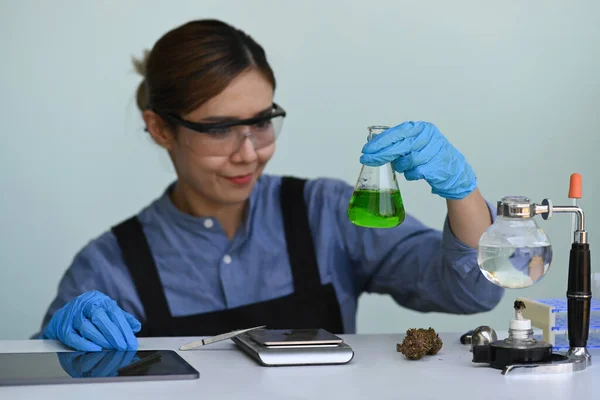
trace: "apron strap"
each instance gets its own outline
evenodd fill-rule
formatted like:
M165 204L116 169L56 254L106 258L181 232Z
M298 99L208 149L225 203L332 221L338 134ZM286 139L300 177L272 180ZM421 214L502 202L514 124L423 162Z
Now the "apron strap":
M145 313L146 322L137 336L173 336L175 322L172 317L160 278L158 270L142 227L136 215L111 228L117 239L125 264L130 272ZM280 192L280 199L288 256L294 283L294 293L305 296L318 292L321 288L321 280L310 228L307 209L304 198L304 189L306 180L293 177L282 177Z
M147 327L143 327L140 336L144 336L143 331L159 332L167 337L172 330L172 317L156 265L142 227L136 215L112 228L112 232L116 237L125 263L128 268L145 312Z
M308 213L304 195L304 189L306 180L293 177L282 177L280 192L280 199L288 254L294 282L295 294L309 294L320 290L321 282L318 264L309 223Z

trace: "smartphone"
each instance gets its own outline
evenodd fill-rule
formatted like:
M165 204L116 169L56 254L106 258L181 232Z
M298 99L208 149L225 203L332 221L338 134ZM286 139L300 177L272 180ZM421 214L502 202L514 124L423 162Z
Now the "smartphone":
M258 329L247 333L249 337L259 344L266 347L313 346L336 346L343 343L343 339L323 329Z

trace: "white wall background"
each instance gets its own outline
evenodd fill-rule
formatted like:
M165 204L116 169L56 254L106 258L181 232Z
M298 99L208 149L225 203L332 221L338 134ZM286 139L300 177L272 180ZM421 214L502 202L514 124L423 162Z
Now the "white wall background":
M597 251L599 178L598 158L600 126L600 22L600 2L593 0L542 0L487 2L474 0L254 1L44 0L0 0L0 115L2 140L0 156L0 339L25 338L36 331L62 274L76 251L114 222L133 214L157 196L174 177L170 162L145 136L133 99L139 79L132 70L130 56L140 54L168 30L191 19L216 17L245 29L265 47L280 84L276 98L289 112L277 153L266 172L312 177L333 175L354 184L359 171L359 153L369 124L396 124L408 119L433 121L466 156L478 173L481 189L491 203L508 194L528 195L540 202L544 196L570 205L566 196L571 172L580 172L584 179L584 201L593 252ZM548 277L531 289L509 292L500 307L489 313L466 317L414 313L400 308L384 296L365 296L360 300L359 332L400 332L410 327L431 326L438 330L462 331L486 323L504 331L510 316L510 304L516 296L550 297L565 296L571 218L557 215L550 221L538 220L554 242L555 261ZM427 184L400 180L407 210L427 223L440 228L445 214L445 201L430 194Z

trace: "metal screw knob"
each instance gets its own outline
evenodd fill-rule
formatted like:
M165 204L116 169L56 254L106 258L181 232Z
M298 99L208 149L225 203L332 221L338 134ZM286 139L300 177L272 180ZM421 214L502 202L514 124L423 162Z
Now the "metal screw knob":
M474 346L486 345L498 340L497 335L494 329L488 326L480 326L473 330L471 337L471 351Z

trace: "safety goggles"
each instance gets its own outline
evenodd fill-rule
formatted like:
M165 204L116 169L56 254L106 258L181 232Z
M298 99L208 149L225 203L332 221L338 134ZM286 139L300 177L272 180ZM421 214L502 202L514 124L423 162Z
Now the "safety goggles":
M274 143L281 130L286 113L284 109L274 103L271 109L263 114L255 117L241 120L231 120L213 123L197 123L183 119L174 114L157 112L161 117L173 124L187 128L185 134L185 142L195 154L206 156L228 156L237 152L248 137L251 141L256 151Z

